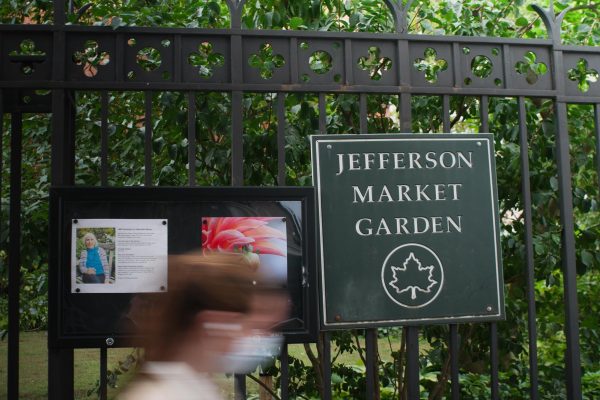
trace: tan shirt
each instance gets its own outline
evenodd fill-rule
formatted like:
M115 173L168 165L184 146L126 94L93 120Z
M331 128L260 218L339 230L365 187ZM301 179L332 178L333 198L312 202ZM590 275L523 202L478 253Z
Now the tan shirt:
M223 400L218 388L206 375L197 373L188 364L175 362L148 362L142 368L141 372L149 378L133 381L126 390L118 396L118 400Z

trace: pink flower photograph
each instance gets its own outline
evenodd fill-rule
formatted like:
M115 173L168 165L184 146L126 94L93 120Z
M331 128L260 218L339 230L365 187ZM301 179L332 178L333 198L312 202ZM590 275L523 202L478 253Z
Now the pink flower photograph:
M280 217L203 217L202 222L202 252L239 252L244 254L247 265L250 269L258 271L267 278L284 283L287 279L287 252L286 223L284 218Z

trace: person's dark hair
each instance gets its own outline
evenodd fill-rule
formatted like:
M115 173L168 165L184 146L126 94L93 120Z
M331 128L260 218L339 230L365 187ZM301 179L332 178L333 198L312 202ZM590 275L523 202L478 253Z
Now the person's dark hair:
M183 335L188 331L193 324L198 313L206 310L248 313L252 297L256 290L256 274L245 266L242 255L227 253L215 253L205 255L197 254L169 256L168 292L154 298L151 307L142 307L138 310L132 310L132 317L136 322L143 345L146 349L146 360L166 361Z

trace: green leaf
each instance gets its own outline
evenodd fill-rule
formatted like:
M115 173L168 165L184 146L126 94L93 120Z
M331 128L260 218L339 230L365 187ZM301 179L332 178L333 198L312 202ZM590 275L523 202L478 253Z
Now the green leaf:
M522 26L520 27L528 25L529 21L524 17L519 17L515 22L516 26Z
M594 262L594 258L593 254L586 250L582 250L581 255L581 260L583 264L587 267L591 267L592 266Z
M296 29L300 28L303 24L304 22L302 18L300 17L294 17L290 19L290 25L291 29Z

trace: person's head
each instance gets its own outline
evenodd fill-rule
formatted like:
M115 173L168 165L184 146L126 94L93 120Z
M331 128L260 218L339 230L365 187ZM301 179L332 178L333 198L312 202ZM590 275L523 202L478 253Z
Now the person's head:
M96 236L91 232L89 232L84 235L83 240L86 247L87 248L92 248L96 246L97 245L97 241Z
M243 266L243 255L235 254L214 253L205 255L192 255L170 256L169 261L169 279L168 292L158 298L155 306L143 315L139 322L140 336L145 337L146 357L148 361L185 361L200 371L211 372L226 372L222 363L236 341L253 335L269 333L272 327L286 317L286 297L279 291L265 288L257 283L258 274ZM265 313L263 304L259 307L257 303L268 298L273 308L273 313Z

